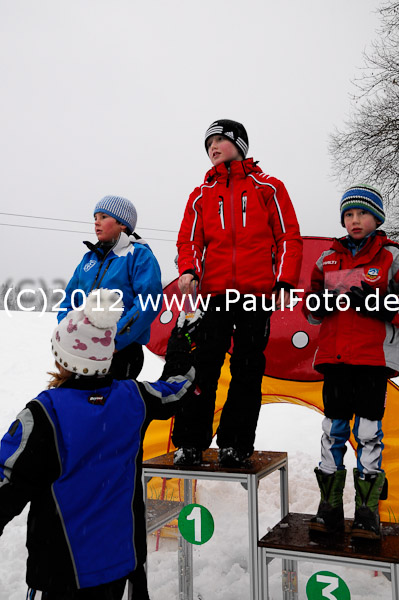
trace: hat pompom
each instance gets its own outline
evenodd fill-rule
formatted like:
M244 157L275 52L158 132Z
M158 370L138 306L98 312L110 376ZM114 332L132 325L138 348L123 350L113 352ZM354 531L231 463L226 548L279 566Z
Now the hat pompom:
M124 308L121 295L116 291L103 288L91 291L86 300L86 304L83 312L90 322L97 328L104 329L116 326L122 314Z

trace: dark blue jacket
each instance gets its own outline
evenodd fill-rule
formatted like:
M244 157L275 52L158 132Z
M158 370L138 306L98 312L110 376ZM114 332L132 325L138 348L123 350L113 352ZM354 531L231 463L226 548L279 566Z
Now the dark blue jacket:
M65 296L57 316L59 323L70 310L77 308L82 304L83 296L87 297L91 290L101 288L115 289L120 291L125 308L118 323L118 333L115 339L116 350L120 350L134 342L145 345L150 340L150 325L162 307L162 292L161 273L157 260L148 246L141 242L135 241L122 232L115 245L105 251L101 247L90 245L92 249L84 255L83 259L77 267L65 290ZM128 331L119 336L119 332L131 321Z
M60 387L43 392L25 407L3 438L0 449L0 530L30 502L27 539L28 554L27 583L33 589L53 591L92 587L116 580L129 574L135 568L134 525L132 506L139 449L146 428L151 419L168 419L175 413L180 403L192 387L194 368L184 375L172 376L154 383L112 380L109 376L104 378L86 377L71 379Z

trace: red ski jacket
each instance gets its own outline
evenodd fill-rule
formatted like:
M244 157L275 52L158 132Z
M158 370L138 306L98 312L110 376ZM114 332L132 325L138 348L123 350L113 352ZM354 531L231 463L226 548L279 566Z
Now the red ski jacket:
M264 173L251 158L242 161L231 161L229 170L224 163L213 168L206 174L204 183L193 191L187 203L177 242L179 273L191 272L199 278L201 294L225 294L227 289L234 289L241 293L263 294L269 299L273 288L284 287L288 288L297 286L302 258L302 241L295 212L283 182Z
M315 369L323 373L323 364L350 364L354 365L387 366L395 372L399 371L399 314L396 314L392 322L384 322L370 316L357 312L352 307L345 310L336 310L322 319L314 363ZM369 238L362 249L354 256L342 243L343 238L334 240L330 250L323 252L316 264L311 275L311 291L318 291L323 289L336 290L344 294L349 291L351 286L360 286L362 281L366 282L382 295L389 293L388 284L392 282L399 283L399 245L388 238L383 231L377 231L375 235ZM310 323L320 324L320 320L313 317L304 304L304 311Z

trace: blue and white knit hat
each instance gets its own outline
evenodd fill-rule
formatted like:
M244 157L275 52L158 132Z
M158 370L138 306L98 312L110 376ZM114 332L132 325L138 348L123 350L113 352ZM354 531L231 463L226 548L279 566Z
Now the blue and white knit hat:
M248 152L248 148L249 142L247 133L244 127L241 123L232 120L222 119L214 122L210 125L205 134L205 148L208 153L207 142L208 138L214 135L222 135L231 141L237 148L241 155L245 158Z
M385 213L383 207L383 199L381 193L376 189L366 184L360 184L352 186L346 190L342 197L340 205L341 223L344 227L344 214L347 210L355 208L367 210L369 212L380 222L378 226L385 221Z
M107 214L113 217L122 224L127 226L131 233L135 230L137 219L137 212L133 204L128 200L122 197L116 196L105 196L96 204L93 215L99 212Z

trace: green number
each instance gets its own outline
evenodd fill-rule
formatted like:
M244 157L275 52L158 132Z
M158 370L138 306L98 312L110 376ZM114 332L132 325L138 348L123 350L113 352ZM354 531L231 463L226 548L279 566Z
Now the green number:
M350 600L351 597L349 589L343 579L331 572L323 571L315 574L307 581L306 592L308 600L321 600L325 599L330 600Z
M178 522L178 526L180 533L184 539L193 544L200 545L206 543L212 537L214 530L214 522L211 513L205 507L198 504L189 504L182 509L179 515Z

